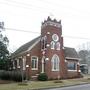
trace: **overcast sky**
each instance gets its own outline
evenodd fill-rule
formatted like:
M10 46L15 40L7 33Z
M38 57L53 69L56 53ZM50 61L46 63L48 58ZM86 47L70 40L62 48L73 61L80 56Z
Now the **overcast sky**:
M90 0L0 0L0 21L4 21L5 23L5 28L11 28L10 30L8 29L4 32L7 36L8 37L10 42L9 45L9 49L13 51L15 50L23 44L31 40L40 35L41 26L41 22L45 20L43 19L47 19L48 16L51 16L51 18L55 18L58 20L62 20L62 30L64 38L64 46L75 47L82 44L83 43L90 42L90 6ZM20 32L19 30L30 31L32 32ZM83 38L88 38L87 40ZM37 32L38 33L33 33L33 32ZM14 30L15 28L16 30ZM18 31L16 31L17 29Z

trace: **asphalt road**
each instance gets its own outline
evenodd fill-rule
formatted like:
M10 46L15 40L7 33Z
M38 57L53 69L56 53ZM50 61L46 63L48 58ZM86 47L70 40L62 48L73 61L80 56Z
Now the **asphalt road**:
M67 87L59 88L49 89L45 89L48 90L90 90L90 84L86 84L84 85L80 85Z

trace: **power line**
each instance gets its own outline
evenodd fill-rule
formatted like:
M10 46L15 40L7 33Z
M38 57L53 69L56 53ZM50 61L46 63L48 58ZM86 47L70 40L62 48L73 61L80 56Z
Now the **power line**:
M90 38L86 38L73 36L63 36L63 37L75 39L81 39L86 40L90 40Z
M24 32L37 34L41 34L39 32L35 32L27 30L20 29L10 28L4 28L7 30L15 31Z
M65 6L67 5L61 5L63 4L60 5L60 2L59 4L50 2L51 1L41 0L37 0L48 4L56 5L54 6L59 7L61 7L61 6L63 6L63 7L67 9L68 7L68 9L73 10L79 13L82 13L79 11L84 11L85 14L86 11L78 9L80 8L77 9L70 7ZM90 14L90 12L87 13Z
M23 5L27 7L33 7L37 8L42 9L42 8L47 10L49 8L46 7L34 6L33 5L29 3L29 4L21 2L18 2L14 0L3 0L5 1L13 3L19 4Z
M39 9L39 10L42 10L44 14L45 13L45 10L48 11L49 13L56 9L55 8L49 9L47 8L47 6L46 7L33 6L32 4L27 4L28 3L18 2L14 0L11 1L11 0L5 0L6 2L0 2L0 3L2 3L7 5L9 4L9 5L12 5L13 6L12 4L9 3L13 3L14 4L14 6L18 6L18 7L24 8L24 9L32 9L32 8ZM61 7L59 4L53 3L52 2L48 2L48 1L41 1L41 0L38 0L42 2L47 3L48 4L49 3L50 6L51 4L54 5L56 8ZM67 9L67 8L71 10L71 9L79 13L81 13L80 10L71 7L69 8L70 7L62 6ZM34 12L36 12L36 11L42 13L41 11L38 11L36 10ZM23 6L20 6L20 5L23 5ZM48 10L50 10L49 12ZM90 12L88 12L90 14ZM86 11L83 11L86 12ZM7 2L7 3L6 3Z
M31 4L24 3L22 2L18 2L14 0L3 0L5 1L12 2L18 4L20 4L26 6L32 6L33 7L42 9L42 8L47 10L49 8L45 7L44 8L39 6L37 7L38 6L34 6ZM40 1L50 5L55 5L53 6L59 7L57 6L61 7L60 4L53 3L48 1L38 0ZM74 10L75 10L75 8L69 7L67 7L63 5L63 7L67 9L68 8ZM77 8L76 11L78 10Z
M16 7L22 8L30 10L31 10L35 11L34 12L46 13L45 10L49 12L51 11L48 11L48 8L38 7L39 6L34 6L30 4L19 3L21 2L18 3L15 1L12 2L11 0L11 2L7 0L4 1L6 2L1 2L0 0L0 4L1 4L9 5L10 7L10 5ZM36 10L35 10L32 9L38 9ZM7 1L8 1L8 2L7 3ZM19 4L20 4L20 5L19 6ZM20 6L21 5L23 6ZM40 12L40 10L41 10L41 11ZM53 11L53 10L52 9L52 11ZM44 12L41 12L42 11Z
M40 35L40 32L35 32L27 30L20 29L10 28L4 28L7 30L16 31L29 33L38 34ZM79 37L75 36L69 36L63 35L64 39L65 38L77 39L90 40L90 38Z

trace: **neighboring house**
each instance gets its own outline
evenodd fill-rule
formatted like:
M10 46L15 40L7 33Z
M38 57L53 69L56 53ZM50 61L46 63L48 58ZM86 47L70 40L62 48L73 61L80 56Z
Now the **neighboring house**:
M62 28L61 21L57 21L56 19L52 20L51 19L49 16L42 24L41 29L41 34L40 36L25 44L18 49L12 54L13 64L13 69L17 70L21 70L21 69L26 72L26 74L28 77L35 78L41 73L46 73L48 77L48 79L55 79L60 78L58 79L66 78L70 78L79 77L80 75L79 58L77 53L75 49L73 48L64 47L63 44Z

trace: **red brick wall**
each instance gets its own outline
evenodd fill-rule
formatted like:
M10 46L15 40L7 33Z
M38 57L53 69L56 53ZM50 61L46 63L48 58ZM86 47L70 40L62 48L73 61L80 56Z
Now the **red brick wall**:
M46 34L47 38L47 44L51 45L50 44L50 43L52 40L52 36L53 34L57 34L59 36L59 40L61 47L61 49L59 50L53 50L49 47L51 46L47 47L48 48L44 51L46 52L45 54L45 58L49 58L49 60L45 61L45 71L48 76L49 79L64 78L68 78L77 76L79 74L76 72L72 72L67 70L67 63L65 61L65 57L63 47L63 41L62 32L62 28L60 28L53 26L47 25L49 26L47 26L43 28L42 27L41 33L41 37L44 37ZM30 51L22 55L22 56L26 56L27 62L26 60L26 64L27 64L30 66L27 68L26 69L27 76L35 76L35 75L40 73L42 68L42 62L41 64L42 57L41 44L41 40L37 45L33 47ZM54 54L57 54L59 56L60 62L60 71L52 71L51 60ZM38 58L38 70L32 70L31 67L31 56L37 56ZM27 56L27 53L31 55L29 56ZM50 32L50 34L47 34L47 32Z
M78 75L77 71L68 71L68 78L71 78L78 77Z
M28 70L27 71L30 76L35 76L35 75L40 73L40 61L41 63L40 50L41 50L40 41L36 46L31 49L30 52L27 52L31 55L28 57L27 58L27 65L29 63L30 66ZM38 58L38 70L32 70L31 67L31 56L37 56Z
M78 71L80 70L80 67L78 65L78 60L72 60L74 59L70 60L72 59L67 59L66 67L69 60L69 62L75 62L77 65L76 70L73 70L69 71L67 67L67 77L70 78L79 77L79 75L80 75Z
M53 50L49 47L47 48L46 53L47 54L45 54L47 58L50 58L48 59L50 60L46 61L45 66L45 71L47 74L50 80L51 78L55 79L59 77L61 78L65 78L66 76L66 70L64 58L64 53L62 47L63 49L63 37L61 37L62 33L62 29L60 28L56 28L58 27L47 25L49 26L44 27L41 31L41 35L42 37L46 35L47 37L47 42L49 45L52 40L52 36L53 34L57 34L59 37L59 41L61 45L61 50ZM51 60L54 54L57 54L59 56L60 60L60 71L52 71ZM47 34L47 32L50 32L50 34Z

